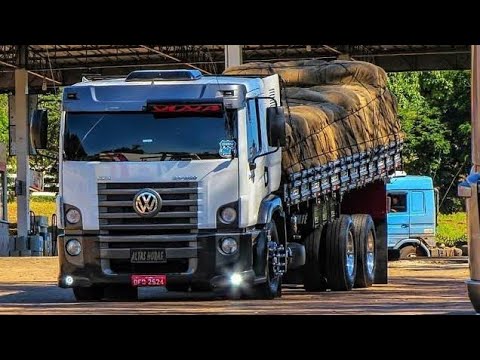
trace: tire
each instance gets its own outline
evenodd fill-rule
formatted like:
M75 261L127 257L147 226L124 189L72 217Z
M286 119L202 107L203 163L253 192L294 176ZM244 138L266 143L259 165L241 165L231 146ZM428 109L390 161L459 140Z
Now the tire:
M326 254L325 262L328 287L334 291L348 291L352 290L355 281L356 269L356 256L354 234L353 222L350 216L346 215L342 215L327 226L326 239Z
M422 254L418 252L416 247L412 245L406 245L400 249L400 260L410 259L415 258L419 256L422 256Z
M99 286L93 286L91 287L73 287L73 292L76 300L80 302L88 302L99 301L103 298L104 294L104 288Z
M357 260L357 269L354 287L359 288L365 288L370 287L374 284L375 268L375 264L376 260L375 255L375 248L376 236L374 223L370 215L353 215L352 218L354 229L354 235L356 244Z
M277 297L281 297L282 276L275 276L273 273L273 267L271 262L268 256L268 243L265 244L266 248L263 255L266 260L264 269L263 273L267 280L263 283L258 285L253 286L252 291L252 298L260 300L271 300ZM277 228L275 223L273 220L265 227L271 231L271 240L279 244L279 238Z
M304 267L304 287L307 292L321 292L327 290L327 284L324 271L322 265L322 244L323 228L318 228L311 232L305 239L306 259Z

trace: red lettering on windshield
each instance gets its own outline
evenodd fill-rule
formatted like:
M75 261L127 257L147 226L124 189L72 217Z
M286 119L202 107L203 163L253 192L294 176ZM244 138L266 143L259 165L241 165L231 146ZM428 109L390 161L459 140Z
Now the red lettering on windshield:
M222 104L187 104L183 105L161 104L151 104L150 110L155 113L217 113L222 111Z

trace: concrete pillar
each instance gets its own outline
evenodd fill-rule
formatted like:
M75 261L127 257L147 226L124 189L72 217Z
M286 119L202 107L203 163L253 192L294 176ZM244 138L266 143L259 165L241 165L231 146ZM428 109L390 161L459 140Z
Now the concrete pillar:
M471 110L472 132L472 160L475 173L480 172L480 84L480 46L474 44L472 47L471 94ZM478 212L478 202L477 191L475 191L467 203L467 207L469 218L469 226L470 237L469 248L470 272L472 280L480 281L480 230ZM477 188L479 184L474 184Z
M243 62L242 49L242 45L225 45L225 68L229 68L228 67L241 65Z
M23 68L15 69L15 138L16 146L15 146L17 161L17 177L16 190L21 193L17 195L17 232L18 236L27 236L29 228L29 183L30 179L29 172L29 149L28 104L28 74L27 70Z
M478 173L480 172L480 74L480 45L471 45L472 57L471 86L471 112L472 134L472 149L473 175L469 176L468 187L469 193L464 194L463 183L459 186L459 194L467 198L466 201L468 220L469 246L468 250L470 274L470 279L467 283L469 297L473 306L477 313L480 313L480 234L479 193Z

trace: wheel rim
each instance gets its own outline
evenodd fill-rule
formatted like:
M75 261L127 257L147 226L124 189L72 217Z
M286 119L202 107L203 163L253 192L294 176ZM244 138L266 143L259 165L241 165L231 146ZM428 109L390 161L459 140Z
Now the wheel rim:
M272 238L269 242L267 246L268 246L267 269L267 273L268 285L272 293L278 291L279 284L280 278L281 276L275 273L273 260L274 256L274 252L275 252L278 245L278 240Z
M354 245L354 239L353 235L351 231L349 231L348 234L347 238L346 255L346 263L347 273L350 279L351 278L352 278L354 274L355 265L354 250L355 252Z
M269 286L272 292L273 292L277 291L278 287L278 283L280 278L279 276L274 274L273 268L274 267L269 265L268 270Z
M367 239L367 269L370 274L373 273L374 268L375 264L375 248L374 237L372 232L370 232Z

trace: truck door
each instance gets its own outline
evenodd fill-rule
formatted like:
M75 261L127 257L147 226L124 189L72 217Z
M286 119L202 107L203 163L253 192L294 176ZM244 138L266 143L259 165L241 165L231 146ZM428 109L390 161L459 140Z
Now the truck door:
M247 118L246 122L247 132L247 141L248 161L252 162L255 157L255 169L251 171L249 169L248 183L249 195L248 193L249 220L249 225L254 225L256 224L251 222L256 218L260 204L264 198L268 195L268 184L269 180L268 175L268 170L266 167L266 157L264 156L256 157L265 152L268 145L264 143L266 138L261 130L260 116L258 99L251 99L247 101Z
M388 194L390 201L390 210L387 216L388 247L393 247L401 240L409 238L410 234L410 222L408 198L408 192L393 192Z
M419 238L426 239L431 237L434 241L436 217L434 193L432 189L427 191L412 191L410 195L411 204L410 219L410 238Z

